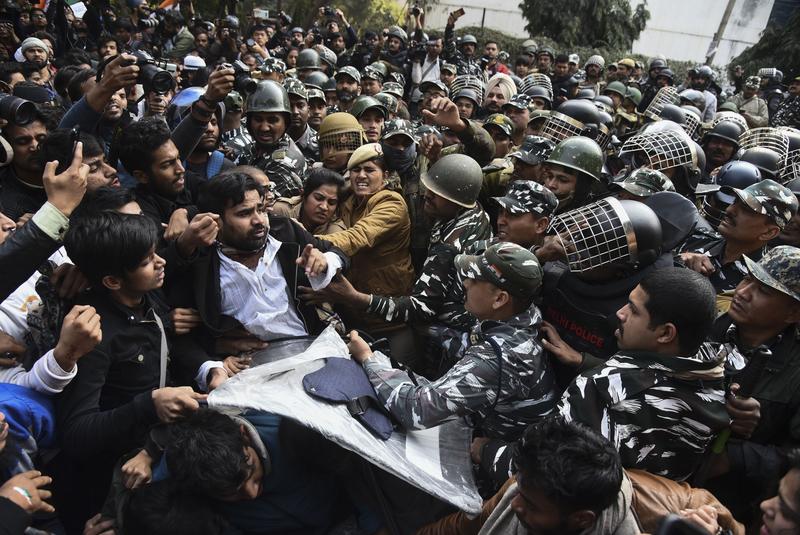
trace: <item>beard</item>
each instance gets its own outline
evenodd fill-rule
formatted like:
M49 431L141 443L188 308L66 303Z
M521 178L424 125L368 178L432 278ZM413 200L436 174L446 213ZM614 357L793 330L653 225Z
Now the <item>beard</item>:
M227 247L232 248L242 253L255 252L264 248L268 237L268 227L264 225L253 228L244 236L231 236L224 234L221 241Z

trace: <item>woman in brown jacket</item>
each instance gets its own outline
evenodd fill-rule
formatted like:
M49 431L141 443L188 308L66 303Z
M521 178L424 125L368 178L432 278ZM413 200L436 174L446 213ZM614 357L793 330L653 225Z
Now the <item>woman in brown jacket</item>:
M323 168L314 168L310 173L304 185L301 195L289 198L281 198L276 201L272 210L274 214L293 218L304 226L310 233L318 235L325 235L347 229L338 214L339 203L345 184L343 177L334 171Z
M360 146L351 156L348 165L352 195L340 205L340 215L348 230L325 235L326 239L351 257L352 264L347 276L355 288L364 293L391 296L408 295L414 281L414 273L409 252L411 227L407 206L401 194L387 188L388 175L381 145L377 143ZM393 326L376 319L365 320L362 314L345 313L345 321L348 326L359 327L371 333L397 332L403 325Z

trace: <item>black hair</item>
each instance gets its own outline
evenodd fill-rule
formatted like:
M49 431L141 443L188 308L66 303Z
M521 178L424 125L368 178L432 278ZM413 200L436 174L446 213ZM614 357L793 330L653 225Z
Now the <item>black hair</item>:
M70 258L91 283L99 286L105 276L123 277L136 269L139 265L150 253L158 242L158 230L154 222L148 217L137 215L120 214L115 212L102 213L73 221L66 235L64 245Z
M513 465L518 475L521 488L532 488L540 491L551 500L565 513L588 509L598 514L616 502L623 479L623 470L619 454L609 441L595 431L581 424L566 421L560 417L549 417L527 428L522 439L516 444L513 456Z
M166 122L161 117L147 117L134 122L124 129L119 138L119 158L128 172L142 171L149 176L151 172L151 168L153 161L153 153L171 139L171 132Z
M442 38L442 36L438 34L433 33L428 36L428 41L434 41L441 40Z
M53 79L53 88L60 97L64 98L68 98L68 85L72 78L82 69L76 65L66 65L66 66L59 68Z
M336 186L339 193L341 194L342 189L345 185L345 180L339 173L325 168L313 168L310 172L303 186L303 193L302 197L305 198L315 190L324 185L332 185Z
M91 65L91 58L86 51L79 49L70 49L58 59L61 66L67 66L72 65L76 66L85 64L87 65Z
M667 323L672 323L676 327L680 351L683 356L695 355L710 331L716 317L716 294L713 286L707 278L692 270L676 267L666 267L652 272L640 281L640 286L647 294L646 308L650 317L650 328Z
M102 33L96 42L98 48L101 47L107 43L112 41L116 44L118 52L123 48L116 37L108 33Z
M203 183L200 188L196 205L201 212L210 212L222 216L226 207L238 205L243 202L246 192L256 190L260 197L264 197L264 188L249 175L242 172L230 172L220 174L212 180Z
M71 138L71 130L64 128L53 130L42 143L36 156L42 166L51 161L55 161L71 163L73 146ZM80 132L79 139L83 144L83 157L85 158L97 156L104 153L103 147L95 136L84 132Z
M132 202L136 202L136 198L134 190L122 187L106 186L102 186L94 190L86 192L78 207L74 210L70 218L71 220L75 220L96 215L105 212L116 212L124 206Z
M79 71L72 76L67 86L67 95L72 102L75 103L81 99L84 93L81 86L88 80L94 78L97 74L94 69L85 69Z
M163 480L142 486L132 491L122 507L121 516L122 535L138 535L146 533L150 535L221 535L227 531L228 527L227 521L215 511L208 499L193 493L180 490L169 480Z
M491 39L484 41L484 48L486 45L493 44L498 45L498 49L499 47L499 43L496 41Z
M210 409L201 409L190 416L169 426L169 445L165 451L167 465L171 478L181 487L212 498L235 495L251 470L244 450L248 443L242 435L239 424L228 416Z
M568 63L569 59L567 55L565 54L558 54L554 60L554 64L563 63Z
M45 40L49 41L52 46L56 47L58 42L56 38L50 33L44 30L40 30L32 34L32 37L35 37L41 40Z
M178 27L184 26L186 23L184 16L180 12L176 10L168 10L163 16L164 21L173 24Z
M267 32L267 28L265 25L261 24L256 24L250 29L249 34L250 38L257 31L262 31Z
M18 73L22 74L23 72L21 64L17 62L13 61L0 63L0 81L1 81L7 84L11 84L11 79L13 74Z

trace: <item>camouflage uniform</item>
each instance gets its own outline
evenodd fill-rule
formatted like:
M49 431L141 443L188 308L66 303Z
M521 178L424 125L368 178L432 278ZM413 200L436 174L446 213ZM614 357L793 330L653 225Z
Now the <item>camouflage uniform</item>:
M254 141L245 127L243 125L238 128L227 131L221 135L220 139L221 145L232 150L236 158L248 147L252 145Z
M448 62L455 65L457 70L457 75L471 75L480 77L485 80L486 76L480 62L480 55L476 44L476 51L474 57L467 57L457 49L453 26L446 26L444 38L444 47L442 55Z
M320 160L320 153L318 141L318 135L316 131L307 125L304 134L294 142L301 151L306 160L307 167L311 167L313 163Z
M454 259L457 254L472 252L476 242L490 238L492 233L488 217L479 204L473 208L466 209L453 219L448 221L437 221L431 231L428 255L423 265L420 275L415 283L410 296L394 297L372 296L367 311L379 315L386 321L421 322L437 321L461 330L468 330L475 321L464 308L464 296L463 287L457 283L454 263Z
M236 165L249 165L257 167L266 173L274 187L275 194L279 197L292 197L300 194L303 186L303 181L301 177L305 176L306 170L306 161L301 151L288 135L284 134L277 144L271 147L268 151L258 154L258 148L256 142L245 148L235 161Z
M406 429L420 429L434 426L455 415L470 415L476 428L488 437L512 440L519 438L526 427L552 411L556 403L555 381L549 362L537 340L541 314L534 304L526 310L504 321L484 320L474 327L467 343L459 347L457 363L441 378L433 382L412 379L407 373L390 368L386 358L370 358L363 364L379 398L390 412ZM514 244L496 244L480 256L460 255L454 260L461 277L487 281L519 298L532 298L541 286L542 272L538 261L532 253Z
M619 178L615 177L613 181L609 184L609 190L613 191L624 190L633 195L639 197L648 197L656 193L664 191L669 191L674 192L675 188L671 180L665 175L659 171L643 167L635 169Z
M605 363L578 376L564 394L557 409L565 419L581 423L603 434L619 451L624 467L640 469L678 481L686 480L699 464L705 451L715 434L730 424L724 401L722 355L709 344L704 344L694 357L667 356L646 352L620 351Z
M800 382L800 331L796 325L788 325L784 330L763 344L772 352L755 382L751 396L760 402L760 418L751 436L747 440L732 435L725 445L725 451L731 470L725 475L709 480L706 487L727 504L741 521L747 521L756 509L759 502L771 496L768 489L774 488L784 471L784 455L786 450L800 446L800 391L797 387ZM762 283L800 301L800 249L781 245L768 252L758 264L749 260L747 264L753 277ZM741 375L750 373L744 367L749 364L752 348L743 344L739 337L739 328L727 313L717 319L709 339L719 344L726 357L726 378L728 383L739 382Z
M737 197L737 201L753 211L766 215L782 229L798 211L798 201L792 191L768 178L742 189L723 186L720 191ZM739 258L728 264L722 265L725 249L725 239L719 235L705 231L691 237L680 251L707 254L718 269L709 277L718 294L728 297L732 296L733 291L748 272L744 258ZM766 243L763 248L747 253L750 260L759 261L767 247ZM727 311L727 306L719 305L721 312Z

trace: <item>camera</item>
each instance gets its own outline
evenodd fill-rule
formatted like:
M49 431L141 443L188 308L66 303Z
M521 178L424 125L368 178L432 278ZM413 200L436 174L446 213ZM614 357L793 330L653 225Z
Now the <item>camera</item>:
M32 122L36 114L36 107L34 103L24 99L5 93L0 93L0 117L13 124L23 126Z
M320 44L323 42L323 38L321 30L317 26L313 26L315 27L312 27L311 32L313 34L314 38L314 44Z
M327 5L324 9L324 15L327 17L331 18L336 17L336 13L334 9L328 6Z
M236 60L231 64L223 64L219 66L219 69L225 69L232 68L234 71L234 90L242 94L249 94L254 92L257 88L258 79L260 73L257 71L251 71L249 67L240 60Z
M421 14L421 10L418 3L417 5L416 3L412 6L411 11L411 12L413 16L417 16Z
M480 58L480 64L481 68L485 68L491 63L493 58L485 55Z
M175 87L175 82L172 73L177 72L177 65L161 60L156 60L149 54L142 50L137 50L130 53L137 58L135 63L140 69L137 83L142 85L146 90L150 90L159 93L167 93Z

